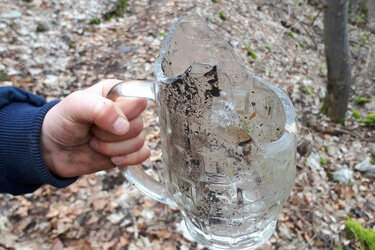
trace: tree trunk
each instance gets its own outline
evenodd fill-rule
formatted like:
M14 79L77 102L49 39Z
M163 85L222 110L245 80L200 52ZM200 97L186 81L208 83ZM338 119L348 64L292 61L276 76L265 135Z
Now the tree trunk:
M343 123L348 103L351 79L351 71L347 25L348 19L348 0L326 0L324 4L324 33L325 51L328 75L327 92L323 106L322 111L328 115L332 121Z

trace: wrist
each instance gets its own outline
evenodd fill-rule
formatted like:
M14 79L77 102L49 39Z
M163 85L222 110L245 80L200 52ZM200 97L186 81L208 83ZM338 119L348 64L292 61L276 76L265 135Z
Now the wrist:
M54 162L52 150L53 145L51 145L50 140L49 140L43 135L43 131L41 134L40 141L40 149L42 158L46 167L54 176L58 176L54 167Z

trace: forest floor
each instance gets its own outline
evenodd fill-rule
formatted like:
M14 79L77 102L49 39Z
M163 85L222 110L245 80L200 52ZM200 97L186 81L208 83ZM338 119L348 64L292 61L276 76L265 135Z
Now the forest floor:
M294 103L297 114L298 137L297 172L294 188L279 216L277 227L267 246L273 249L355 249L360 247L357 241L347 239L344 229L346 215L356 220L366 228L375 228L375 166L373 162L375 155L375 130L360 123L369 113L375 113L375 36L359 17L349 25L350 46L353 66L352 92L344 126L331 123L320 111L325 91L327 73L324 54L322 13L319 8L300 1L218 1L200 0L188 1L165 0L159 1L145 0L129 1L122 17L115 17L104 21L103 14L115 9L116 1L80 0L49 1L45 0L2 0L0 4L0 85L21 87L52 100L64 97L73 91L85 88L105 78L134 79L153 79L153 66L166 33L181 14L194 8L207 20L208 24L230 43L249 69L286 92ZM191 239L185 228L180 212L150 199L129 184L117 169L81 177L76 183L62 190L45 185L34 193L21 196L0 194L0 249L204 249ZM151 104L144 114L146 139L152 150L152 156L141 165L151 174L155 174L161 158L158 121L155 104ZM354 117L357 110L361 116L360 120ZM360 171L358 166L368 167Z

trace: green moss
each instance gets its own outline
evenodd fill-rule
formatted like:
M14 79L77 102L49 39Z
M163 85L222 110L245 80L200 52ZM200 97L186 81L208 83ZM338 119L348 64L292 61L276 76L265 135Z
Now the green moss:
M363 22L365 20L360 16L356 16L356 20L359 22Z
M370 156L370 164L375 164L375 160L373 156Z
M69 40L68 43L67 43L70 49L75 47L75 42L71 40Z
M356 100L359 105L363 105L367 103L372 102L372 99L368 99L364 97L357 97Z
M219 11L219 16L223 21L227 20L227 18L225 14L223 13L225 12Z
M345 229L346 235L348 239L355 239L359 240L362 249L366 249L375 250L375 231L370 229L367 229L363 228L359 222L353 220L349 217L346 218Z
M320 64L319 66L319 70L323 73L327 72L326 71L326 69L324 65Z
M320 157L320 163L324 165L328 164L327 163L326 159L324 157Z
M101 23L99 22L101 22L99 18L94 18L90 20L90 24L93 25L97 25Z
M305 43L301 42L303 41L298 41L299 46L303 49L307 48L306 47Z
M36 29L37 32L44 32L48 30L48 29L44 24L40 23L38 23Z
M10 81L11 80L9 76L4 72L0 71L0 82L3 81Z
M366 119L370 119L371 120L375 123L375 113L370 113L372 114L368 114L366 118Z
M118 0L116 9L115 12L117 17L118 15L118 17L123 15L125 12L127 5L127 0Z
M313 17L310 15L305 15L306 18L311 21L313 20Z
M303 85L303 93L311 96L314 96L314 94L310 87L306 85Z
M293 32L289 32L289 36L294 39L295 37Z
M361 120L361 124L362 123L366 125L370 125L375 124L375 113L370 113L372 114L368 114L365 119Z
M127 0L118 0L115 8L114 9L110 11L105 13L103 16L103 18L107 21L111 20L114 17L121 17L125 13L127 5Z
M244 48L248 51L247 52L248 56L252 57L253 59L257 59L257 56L254 50L253 49L252 50L250 46L245 43L243 43Z
M366 98L360 96L360 97L357 98L357 103L360 105L362 105L369 102Z
M158 33L160 34L159 35L163 36L161 37L166 37L167 35L167 33L162 31Z
M359 97L357 100L358 104L362 105L362 104L366 103L366 98L362 97Z
M114 16L114 12L112 11L104 13L103 17L105 21L107 21L111 20Z
M366 22L367 23L369 19L369 15L367 6L366 5L365 1L362 1L360 4L359 8L358 9L359 13L360 11L360 15L364 18L362 18L364 22Z
M353 116L355 119L360 119L361 117L360 112L356 109L352 108Z
M371 36L370 38L370 33L366 31L364 31L360 36L360 40L359 38L360 44L365 45L372 45Z
M219 0L212 0L213 3L219 3Z
M372 120L368 119L365 119L361 120L361 123L366 125L370 125L374 122Z
M325 103L323 103L322 107L320 109L320 113L326 115L328 114L329 110L328 105Z

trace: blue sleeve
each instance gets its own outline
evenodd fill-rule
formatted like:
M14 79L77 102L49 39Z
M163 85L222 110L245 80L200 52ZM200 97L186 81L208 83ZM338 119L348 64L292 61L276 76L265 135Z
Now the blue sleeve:
M30 93L22 89L11 87L0 87L0 193L10 193L15 195L33 192L35 190L43 184L49 184L58 187L65 187L74 182L77 178L60 178L49 172L43 161L40 150L40 133L43 120L48 110L58 103L58 101L48 103L41 97Z

